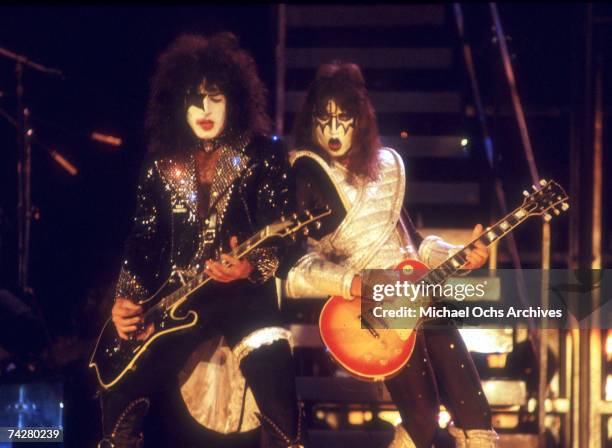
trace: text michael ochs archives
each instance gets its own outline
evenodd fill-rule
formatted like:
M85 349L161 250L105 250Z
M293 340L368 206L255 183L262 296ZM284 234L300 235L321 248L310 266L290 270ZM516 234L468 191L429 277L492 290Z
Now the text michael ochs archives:
M474 271L466 276L455 276L438 283L435 278L422 272L404 272L396 270L362 270L361 320L363 328L375 328L412 329L428 321L432 324L483 328L506 328L524 324L545 328L572 328L599 325L603 328L612 328L612 323L605 320L610 314L606 308L612 307L610 292L602 273L585 273L566 270L522 270L519 276L515 270L501 269L493 272L485 270Z

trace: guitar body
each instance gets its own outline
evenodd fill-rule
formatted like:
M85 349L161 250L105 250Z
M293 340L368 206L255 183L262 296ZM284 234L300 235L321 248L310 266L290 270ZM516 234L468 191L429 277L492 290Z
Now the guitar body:
M369 380L385 380L399 372L411 357L416 341L416 330L421 322L419 318L402 318L402 329L390 329L388 324L382 319L368 316L362 318L362 299L356 299L349 301L341 297L331 297L324 306L320 316L319 325L322 339L332 356L349 372L359 378ZM395 269L402 270L401 278L414 283L421 280L429 284L441 284L468 262L468 251L473 249L478 241L486 247L503 237L531 216L542 216L546 222L552 219L551 210L557 215L569 208L568 196L560 185L553 181L541 180L532 193L525 191L522 205L488 228L480 235L431 271L421 262L414 260L407 260L399 264ZM426 304L432 301L427 298L420 298ZM378 325L372 325L371 320L376 320Z
M159 343L158 341L162 336L192 328L198 322L198 315L195 311L182 309L181 302L164 312L155 312L148 316L145 322L146 327L152 326L144 335L143 339L125 340L120 338L111 319L107 320L101 331L89 363L89 367L94 369L99 383L104 389L110 389L118 383L128 377L135 377L138 371L142 369ZM166 281L157 293L138 303L147 309L147 304L153 304L158 302L160 297L164 297L172 288L168 287L170 281Z
M319 323L320 334L324 343L335 360L351 374L361 379L373 381L381 381L391 377L400 371L410 358L413 352L416 340L416 329L419 322L418 318L414 318L414 325L406 325L412 328L396 329L363 328L361 316L362 312L362 301L359 297L349 301L340 296L332 296L325 304L320 314ZM404 271L403 278L413 282L418 280L428 269L424 264L416 260L405 260L395 268Z
M173 273L157 292L147 299L138 302L143 308L144 330L138 332L139 336L131 340L124 340L119 337L111 318L106 322L100 333L88 366L94 369L100 386L105 389L110 389L126 378L138 377L135 371L147 370L144 366L151 357L156 359L156 363L164 362L162 357L157 352L172 351L173 347L163 343L172 333L181 338L183 333L196 325L199 319L199 315L188 307L187 301L194 298L194 293L213 279L203 270L186 281L180 273ZM300 215L295 214L290 218L282 218L266 226L231 251L230 255L240 259L266 241L272 238L288 238L310 224L319 224L319 220L332 214L328 207L311 211L307 210ZM196 309L201 310L201 304Z

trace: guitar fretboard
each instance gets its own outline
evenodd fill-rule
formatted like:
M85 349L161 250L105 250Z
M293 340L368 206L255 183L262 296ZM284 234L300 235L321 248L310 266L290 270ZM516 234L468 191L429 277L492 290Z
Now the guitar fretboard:
M193 293L212 279L203 270L176 290L162 299L145 313L146 316L150 316L156 312L168 310L181 299ZM268 228L266 227L246 240L228 254L236 258L241 258L261 244L265 240L268 238Z
M442 283L458 272L467 261L467 253L475 248L477 242L480 242L486 246L488 246L500 239L509 233L516 227L527 219L530 215L528 211L521 206L484 231L480 236L468 244L462 249L438 266L427 273L422 279L425 283L432 284L438 284Z

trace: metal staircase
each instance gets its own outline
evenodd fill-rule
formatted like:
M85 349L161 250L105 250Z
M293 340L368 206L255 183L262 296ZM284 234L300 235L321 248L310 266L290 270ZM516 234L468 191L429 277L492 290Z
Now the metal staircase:
M342 6L283 6L279 15L282 41L277 52L278 63L277 110L277 129L288 136L296 113L318 65L336 59L358 63L362 69L377 115L383 144L397 150L404 158L408 177L406 201L416 220L429 227L442 227L452 217L454 226L469 225L480 203L480 182L474 178L473 159L470 149L469 121L465 116L464 76L453 19L448 5L422 5Z

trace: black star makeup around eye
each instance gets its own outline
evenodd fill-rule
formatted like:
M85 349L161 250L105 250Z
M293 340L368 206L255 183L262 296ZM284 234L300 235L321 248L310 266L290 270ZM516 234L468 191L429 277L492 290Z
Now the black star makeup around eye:
M346 111L339 106L334 98L330 98L325 105L325 110L315 111L314 118L314 132L318 145L329 154L334 157L342 157L349 151L352 145L352 137L355 125L355 119Z
M216 84L208 84L205 77L202 82L188 91L186 105L186 118L189 125L196 136L202 140L210 140L219 136L224 131L227 110L226 97Z

